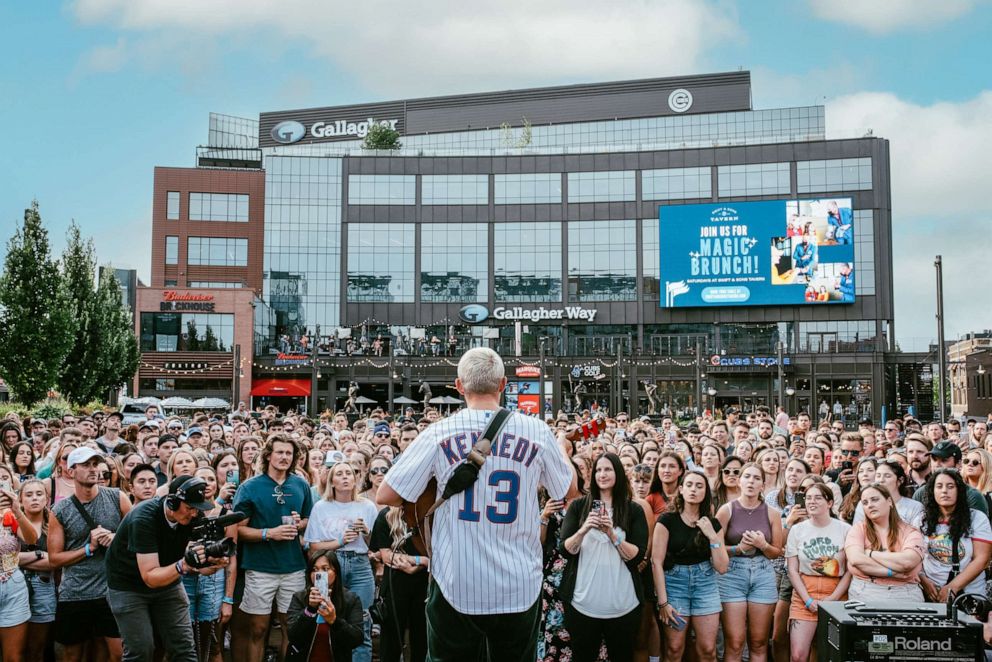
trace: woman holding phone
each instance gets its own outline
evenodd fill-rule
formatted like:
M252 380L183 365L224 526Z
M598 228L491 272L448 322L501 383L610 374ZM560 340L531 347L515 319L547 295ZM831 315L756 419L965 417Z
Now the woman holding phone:
M625 662L632 660L642 613L643 589L638 568L648 546L648 530L644 509L631 499L629 484L618 455L605 453L596 460L590 493L572 503L567 510L561 533L561 549L567 559L561 585L562 602L565 606L565 623L571 636L573 660L580 662L595 660L604 639L611 662Z
M789 611L790 629L790 662L807 662L816 632L818 604L822 601L836 601L845 599L852 576L847 570L844 546L850 527L847 523L831 517L834 498L832 490L824 483L815 483L806 487L804 500L807 519L790 528L785 553L788 565L788 573L793 589Z
M310 550L334 550L340 566L339 578L346 588L358 595L365 614L365 641L354 651L354 659L358 662L371 662L371 620L367 611L373 601L375 586L374 575L368 556L371 527L378 514L375 504L360 496L355 470L342 453L328 453L325 463L330 463L326 489L322 500L314 504L303 540L311 545Z
M352 662L354 649L363 642L363 612L361 602L357 596L343 587L340 564L334 552L326 550L312 556L308 564L305 589L294 594L287 616L289 645L286 658L287 662L305 662L329 660L336 662Z
M654 530L652 545L652 564L659 609L659 620L666 626L664 640L666 660L682 660L689 626L695 633L695 659L701 662L716 662L716 640L721 608L716 574L726 572L729 562L720 523L713 515L711 487L706 475L697 471L690 471L685 474L670 510L660 516Z

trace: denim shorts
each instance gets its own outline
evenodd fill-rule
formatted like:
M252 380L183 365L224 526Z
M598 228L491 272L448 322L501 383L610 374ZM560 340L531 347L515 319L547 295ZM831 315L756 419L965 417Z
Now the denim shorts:
M30 599L31 614L30 623L52 623L56 620L57 597L56 587L53 578L50 573L25 572L25 577L28 583Z
M226 570L221 570L211 575L203 576L195 574L190 574L183 577L182 582L189 600L190 620L194 623L198 622L213 621L219 619L222 601L224 594L226 575Z
M702 616L720 613L722 610L717 581L717 574L708 560L694 565L675 565L664 573L668 602L683 616Z
M778 597L776 576L771 561L762 555L758 555L751 557L731 557L728 571L718 577L719 592L721 601L725 603L748 602L759 604L776 604Z
M19 569L15 569L12 575L0 582L0 628L14 627L26 622L31 618L31 612L27 584L23 574Z

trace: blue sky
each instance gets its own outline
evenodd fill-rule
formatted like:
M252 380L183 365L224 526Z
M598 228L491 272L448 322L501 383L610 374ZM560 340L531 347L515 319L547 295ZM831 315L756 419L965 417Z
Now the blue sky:
M440 0L427 4L372 0L361 6L306 0L77 0L72 2L0 3L0 118L9 131L0 156L0 237L7 238L32 197L38 199L57 251L72 218L96 241L100 261L137 269L146 281L149 271L152 170L155 165L193 166L195 146L205 142L209 111L255 117L259 111L542 85L747 69L752 70L754 108L826 103L828 136L844 137L869 129L891 140L897 334L907 347L933 337L933 291L932 256L944 254L949 336L992 326L988 296L958 285L989 277L987 249L992 222L984 197L992 141L991 2L984 0L796 0L792 2L671 0L617 0L608 4L589 0L507 1L487 5Z

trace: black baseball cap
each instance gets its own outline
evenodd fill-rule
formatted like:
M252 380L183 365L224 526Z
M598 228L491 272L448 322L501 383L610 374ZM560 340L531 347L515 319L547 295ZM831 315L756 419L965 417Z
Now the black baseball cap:
M933 457L940 459L954 458L957 462L962 459L962 449L956 444L949 441L942 441L933 447L929 454Z
M206 499L205 492L207 485L203 479L199 479L192 476L181 476L172 480L169 487L169 494L174 496L184 503L193 508L203 511L211 511L215 506L213 502ZM187 483L191 483L190 487L186 487Z

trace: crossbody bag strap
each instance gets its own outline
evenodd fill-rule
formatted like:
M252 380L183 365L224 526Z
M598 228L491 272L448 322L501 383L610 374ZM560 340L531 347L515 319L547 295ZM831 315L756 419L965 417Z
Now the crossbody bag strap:
M484 455L488 455L491 450L491 446L493 441L497 436L510 415L510 411L505 408L500 408L493 417L484 431L476 447L481 447L484 441L489 443Z
M97 528L98 526L90 514L86 511L81 502L75 494L70 499L73 504L89 528L91 532Z

